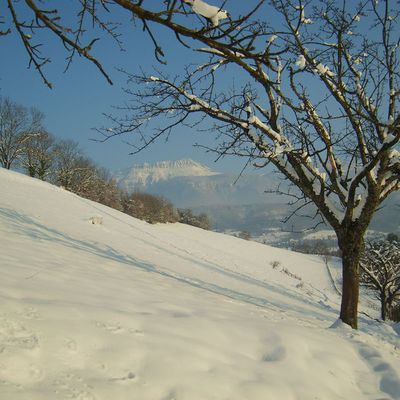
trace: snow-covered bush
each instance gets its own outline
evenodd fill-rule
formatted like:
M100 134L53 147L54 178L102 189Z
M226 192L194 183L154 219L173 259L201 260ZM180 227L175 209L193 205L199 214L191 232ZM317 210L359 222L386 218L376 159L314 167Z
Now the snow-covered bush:
M360 267L361 265L361 283L372 290L381 304L381 318L384 320L388 319L393 319L395 309L398 309L400 298L400 243L395 241L390 242L386 240L367 244L366 248L361 258Z

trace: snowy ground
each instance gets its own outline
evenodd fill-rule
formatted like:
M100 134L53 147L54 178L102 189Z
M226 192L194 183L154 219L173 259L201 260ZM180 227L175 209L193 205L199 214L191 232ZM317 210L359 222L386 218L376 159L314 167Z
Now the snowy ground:
M400 399L400 326L378 323L361 314L361 330L356 332L336 323L340 298L335 289L340 276L338 266L331 262L329 272L321 259L178 224L152 226L39 181L0 168L0 184L3 189L0 198L0 400L56 400L61 399L96 400L262 400ZM370 315L374 312L365 303L362 310Z

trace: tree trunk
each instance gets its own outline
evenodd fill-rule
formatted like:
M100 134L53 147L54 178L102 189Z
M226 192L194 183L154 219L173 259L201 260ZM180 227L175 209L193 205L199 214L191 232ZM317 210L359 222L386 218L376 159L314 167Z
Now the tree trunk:
M45 181L45 178L47 170L45 163L42 159L39 163L39 166L37 174L38 174L38 178L42 180L43 181Z
M383 291L380 296L381 304L381 319L384 321L386 321L387 317L388 306L386 296L384 291Z
M30 177L35 177L35 167L31 166L29 166L28 169L28 173Z
M363 247L363 234L358 234L350 229L347 233L343 234L338 237L339 244L342 254L342 273L343 279L341 308L340 313L340 319L345 323L349 325L354 329L357 329L358 325L358 312L359 290L359 263L361 254Z

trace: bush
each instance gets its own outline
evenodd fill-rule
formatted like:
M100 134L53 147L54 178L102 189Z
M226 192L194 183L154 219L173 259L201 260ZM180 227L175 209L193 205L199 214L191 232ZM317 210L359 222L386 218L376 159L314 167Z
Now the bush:
M279 261L275 260L271 262L270 261L270 265L271 265L273 269L277 269L281 264Z
M191 209L178 209L179 222L185 224L186 224L207 230L210 230L210 223L207 215L203 213L199 215L195 215Z
M400 242L400 239L398 235L394 233L389 233L386 240L390 242Z
M242 231L240 232L236 235L237 237L242 239L245 240L251 240L251 236L252 237L250 232L248 231Z
M136 192L124 196L122 202L123 212L134 217L145 221L152 224L157 223L177 222L179 218L172 204L166 199L162 197L141 192Z

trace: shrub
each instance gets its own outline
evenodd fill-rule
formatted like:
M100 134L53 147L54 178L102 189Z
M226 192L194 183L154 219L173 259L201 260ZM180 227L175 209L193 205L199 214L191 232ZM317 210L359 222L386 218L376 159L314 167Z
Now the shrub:
M122 201L123 212L136 218L147 221L149 223L157 223L178 222L178 216L172 204L168 200L163 197L141 192L135 192L129 195L125 195Z
M203 213L198 215L195 215L191 209L178 209L179 222L185 224L186 224L207 230L210 230L210 223L207 215Z

